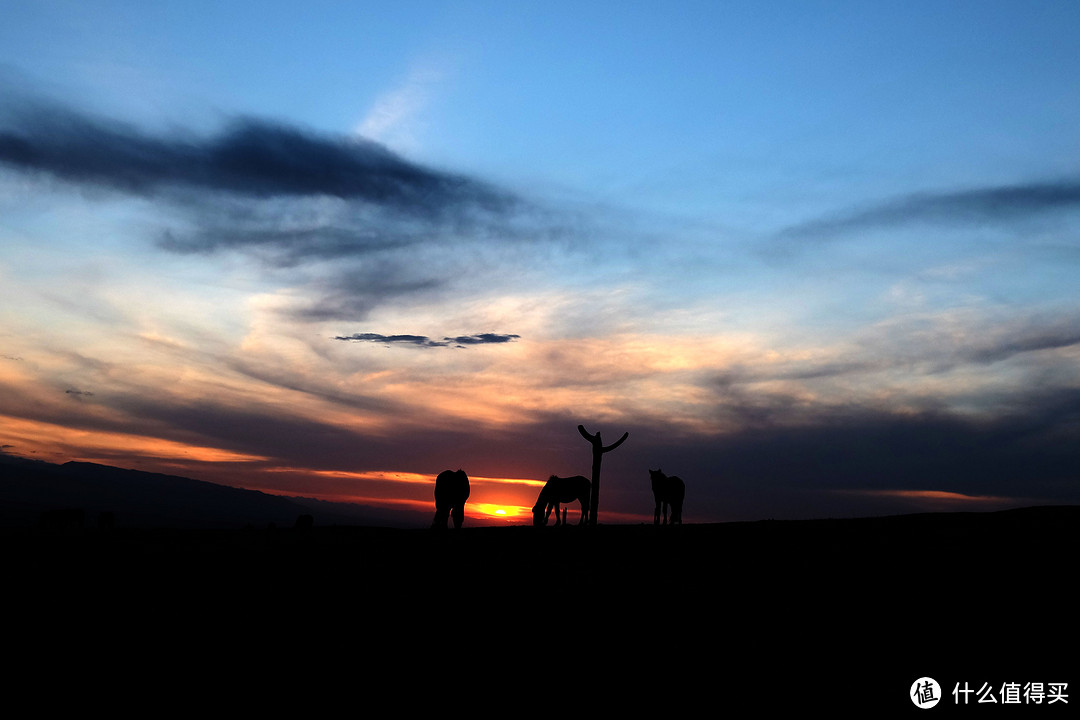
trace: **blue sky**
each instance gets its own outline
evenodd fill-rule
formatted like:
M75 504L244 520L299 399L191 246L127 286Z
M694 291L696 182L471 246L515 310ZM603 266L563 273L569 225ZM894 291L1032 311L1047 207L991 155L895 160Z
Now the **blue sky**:
M605 461L612 522L649 516L647 465L686 477L689 521L836 515L1076 501L1080 320L1076 283L1080 144L1080 6L1067 2L486 3L0 2L0 355L0 443L8 453L162 469L253 488L423 509L435 472L460 465L476 478L478 507L524 506L546 475L587 473L588 456L575 425L632 438Z

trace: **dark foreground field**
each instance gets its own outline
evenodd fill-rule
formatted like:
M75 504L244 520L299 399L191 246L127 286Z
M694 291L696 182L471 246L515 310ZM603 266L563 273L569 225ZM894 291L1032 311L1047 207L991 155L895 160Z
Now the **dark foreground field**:
M956 684L1077 681L1077 599L1074 585L1080 508L1068 507L971 514L935 514L856 520L760 522L666 527L641 526L467 528L442 532L340 526L257 530L10 530L2 536L10 652L33 678L69 687L78 679L117 703L152 691L157 702L207 702L205 692L240 709L325 709L319 715L338 714L342 694L360 711L376 698L402 711L459 709L471 715L603 712L766 715L768 707L877 717L919 711L906 699L910 684L922 675L934 676L949 693ZM1040 707L1038 717L1060 713L1060 704ZM958 712L951 697L934 712ZM979 717L1005 709L981 705Z

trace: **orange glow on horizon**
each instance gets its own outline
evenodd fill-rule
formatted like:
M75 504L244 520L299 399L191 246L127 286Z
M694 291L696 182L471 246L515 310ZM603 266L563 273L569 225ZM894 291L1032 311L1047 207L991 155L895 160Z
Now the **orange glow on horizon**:
M481 519L492 519L512 521L531 516L531 508L516 505L489 503L478 503L474 505L470 503L466 505L467 515Z
M46 422L20 419L4 416L0 420L7 442L20 441L15 453L21 456L65 462L70 460L114 462L116 455L124 455L136 459L140 457L172 461L207 463L238 463L266 461L266 457L245 454L212 447L198 446L154 437L104 431L75 429Z
M916 499L939 500L966 502L1002 502L1009 499L1000 497L967 495L961 493L935 490L884 490L880 491L868 491L868 494Z
M355 471L333 470L310 470L302 468L284 467L268 468L268 472L290 472L305 473L322 477L348 479L388 481L410 483L434 484L437 473L420 473L404 471ZM469 476L470 485L489 484L515 484L540 487L544 485L546 480L538 480L523 478L502 478L475 476Z
M325 501L349 503L422 513L434 512L434 491L435 475L402 471L355 471L310 470L302 468L275 467L266 471L271 474L295 474L300 481L305 477L325 480L328 484L308 484L303 492L260 484L257 478L249 477L244 487L275 495L308 497ZM477 521L519 522L523 519L531 520L531 511L536 487L543 485L546 481L518 478L469 477L473 492L465 508L467 517ZM388 489L386 485L400 485L400 494Z
M861 495L873 497L894 498L909 500L921 508L932 510L944 510L958 508L970 508L975 507L982 508L1005 507L1016 503L1016 499L1008 497L968 495L956 492L936 490L866 490L864 491L840 491L846 494Z

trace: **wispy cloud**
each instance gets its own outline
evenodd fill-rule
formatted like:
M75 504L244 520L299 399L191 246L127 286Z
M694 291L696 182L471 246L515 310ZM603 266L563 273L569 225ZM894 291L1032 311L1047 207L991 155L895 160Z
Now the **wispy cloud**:
M354 342L366 342L390 345L403 345L427 348L440 347L464 347L472 345L493 344L503 344L517 340L521 336L514 334L483 333L465 336L445 337L440 340L434 340L426 336L405 334L393 335L386 335L374 333L358 333L348 336L336 336L335 340Z
M431 67L415 68L402 85L377 98L368 114L358 125L356 131L358 135L405 152L416 152L419 148L419 135L417 127L420 122L421 114L431 101L435 88L443 76L443 72Z
M767 362L733 363L714 377L718 386L729 389L739 385L778 381L803 382L889 372L901 372L911 378L946 373L954 370L985 367L1014 360L1026 355L1071 350L1080 346L1080 317L1069 314L1051 315L1031 314L1005 319L971 313L942 313L928 316L901 316L857 332L847 344L834 348L823 347L809 353L796 351L789 357L779 354Z
M929 193L916 193L881 203L867 208L812 220L787 228L781 235L793 238L808 238L842 234L866 228L893 226L915 223L973 223L1000 222L1023 219L1052 212L1080 210L1080 180L1068 179L1059 181L976 188L951 192Z

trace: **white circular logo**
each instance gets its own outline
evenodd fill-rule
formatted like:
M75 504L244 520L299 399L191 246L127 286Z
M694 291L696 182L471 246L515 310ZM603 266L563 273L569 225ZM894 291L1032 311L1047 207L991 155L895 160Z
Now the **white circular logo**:
M938 703L941 698L941 692L939 684L932 678L928 677L921 677L912 684L909 697L916 706L922 709L932 708Z

